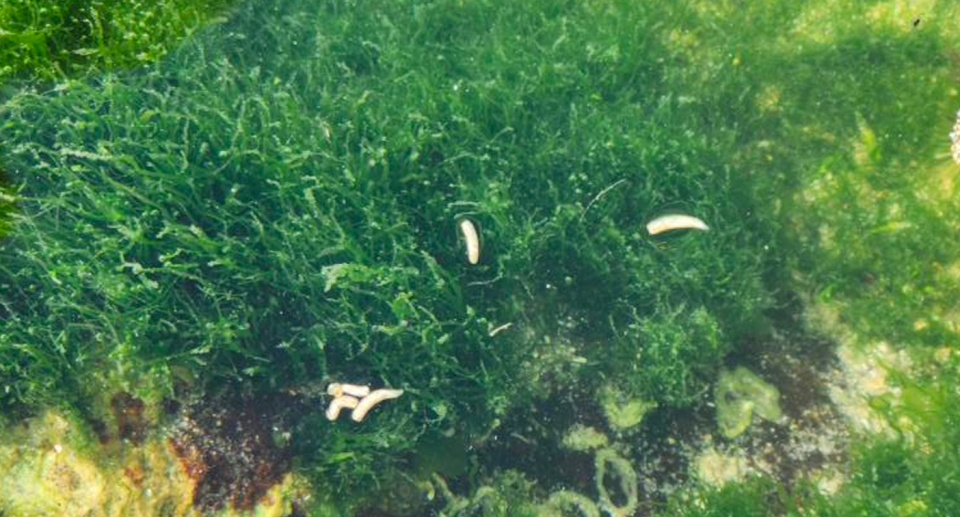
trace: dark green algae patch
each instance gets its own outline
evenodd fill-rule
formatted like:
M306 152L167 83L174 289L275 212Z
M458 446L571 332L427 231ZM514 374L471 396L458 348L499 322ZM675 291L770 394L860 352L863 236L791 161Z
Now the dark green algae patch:
M5 416L51 404L88 414L99 391L130 391L149 405L184 403L203 423L233 392L261 398L283 393L307 397L315 409L285 421L275 464L308 475L319 494L341 493L339 503L372 515L441 509L408 495L394 506L376 503L378 496L440 469L462 495L489 481L502 487L504 505L475 505L517 515L532 511L531 501L566 483L547 470L564 427L579 422L607 425L595 407L602 391L614 385L621 397L656 404L655 423L705 419L713 383L722 369L777 332L807 333L797 313L811 290L849 305L853 328L864 336L892 336L909 345L941 345L957 335L942 319L912 331L886 321L882 310L897 306L903 321L945 301L958 283L933 292L931 279L898 265L949 256L958 246L944 236L928 244L889 228L892 212L930 223L936 214L903 170L935 162L940 113L952 113L946 81L957 70L934 20L913 33L832 18L833 38L790 47L781 39L807 15L799 5L776 3L746 9L663 6L633 2L265 2L245 3L149 68L16 91L0 107L0 154L18 195L17 224L0 246L0 406ZM680 515L727 515L723 509L752 508L760 515L799 512L775 485L762 480L712 494L704 514L648 495L641 512L665 509ZM405 395L380 407L361 425L323 419L322 383L333 380L405 389ZM861 456L927 482L937 459L893 446ZM711 226L710 232L648 236L643 224L671 210L695 214ZM484 239L480 265L468 265L455 225L462 216L477 222ZM466 450L484 462L439 469L431 460L441 447ZM847 187L827 191L822 204L803 204L824 171L837 172ZM872 207L864 183L901 209L836 216L853 203ZM542 462L513 464L531 483L499 472L507 454L531 449ZM856 478L868 501L912 496L882 492L884 480ZM833 249L816 234L825 225L835 225L841 241L868 243ZM903 309L897 281L929 293ZM199 506L218 509L232 488L217 485ZM592 482L573 456L571 487L584 488ZM856 288L865 268L878 284L871 297ZM897 263L879 261L878 254L907 244ZM800 484L796 498L828 507ZM532 442L525 450L501 445L507 439ZM858 498L833 513L854 516ZM781 496L771 512L755 502ZM939 219L934 236L946 235L949 222ZM948 444L947 427L933 441Z

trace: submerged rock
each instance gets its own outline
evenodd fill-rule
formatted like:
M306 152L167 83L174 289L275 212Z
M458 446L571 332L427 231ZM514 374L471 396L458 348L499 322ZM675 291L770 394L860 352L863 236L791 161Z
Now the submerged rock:
M227 397L222 400L201 400L188 407L177 426L170 442L187 474L197 482L193 494L193 505L206 512L215 511L229 506L241 510L249 510L262 500L273 486L281 482L290 469L292 457L287 445L275 439L275 435L288 433L298 406L292 397L278 396L257 398Z
M0 447L0 514L21 517L104 517L120 515L131 517L151 517L160 515L172 517L200 517L204 515L230 516L247 514L231 507L214 513L206 513L192 504L196 483L181 467L168 441L158 436L147 436L138 446L123 446L118 451L116 442L105 445L83 430L83 426L55 412L48 412L8 431ZM267 488L252 509L254 514L262 517L289 515L296 495L302 491L301 482L287 474L275 484Z
M711 446L698 456L693 463L695 475L700 482L710 486L721 486L727 483L741 480L753 472L744 456L719 451Z

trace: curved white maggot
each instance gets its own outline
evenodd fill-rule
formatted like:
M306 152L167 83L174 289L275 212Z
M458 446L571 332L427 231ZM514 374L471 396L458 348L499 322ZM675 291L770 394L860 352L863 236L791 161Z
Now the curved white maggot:
M462 219L459 223L459 228L463 236L465 242L468 262L472 265L476 265L479 261L480 255L480 244L479 235L476 227L472 221L468 219Z
M364 397L354 409L351 414L351 419L356 422L361 422L369 410L379 403L385 400L397 398L403 394L403 390L385 389L379 389L371 392L368 396Z
M335 397L339 397L342 395L348 395L359 398L362 398L366 396L371 392L369 386L351 384L331 383L327 387L327 394Z
M710 228L700 219L692 216L680 214L672 214L658 217L649 222L646 226L647 230L650 235L656 235L663 232L679 229L696 229L705 231Z
M325 413L327 419L333 421L337 419L342 409L352 409L357 407L360 402L357 398L347 395L342 395L334 398L330 403Z

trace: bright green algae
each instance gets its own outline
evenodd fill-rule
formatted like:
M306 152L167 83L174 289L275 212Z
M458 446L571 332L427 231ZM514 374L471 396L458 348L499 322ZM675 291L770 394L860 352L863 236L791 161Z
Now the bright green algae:
M184 37L226 9L231 2L227 0L166 0L145 2L140 0L93 2L82 0L69 0L54 2L39 0L8 0L0 4L0 83L9 82L20 85L31 80L57 80L110 70L118 70L153 64ZM14 201L5 174L0 168L0 238L7 232ZM0 97L16 90L15 85L0 89Z
M229 0L161 0L157 1L129 0L98 2L79 0L64 0L53 2L38 0L8 0L0 4L0 81L16 78L60 79L97 70L107 70L154 63L181 39L230 4Z
M0 116L7 165L23 189L19 227L3 245L4 316L0 334L6 405L86 398L83 387L124 386L151 401L171 392L176 378L199 391L230 383L256 391L280 390L326 378L364 381L408 390L361 427L330 425L318 413L298 441L317 477L360 483L411 448L424 429L481 435L509 411L526 411L536 399L579 383L590 390L600 374L617 378L627 395L672 406L687 406L708 392L710 373L766 301L760 282L761 240L736 224L746 201L730 190L729 169L716 157L725 143L706 138L700 117L661 86L667 70L642 56L668 51L643 28L657 22L649 12L612 5L554 5L584 20L576 27L538 16L543 5L407 6L260 2L187 44L151 73L64 84L52 94L20 93L6 103ZM712 233L651 239L642 232L645 220L680 205L714 224ZM477 268L466 265L453 224L463 214L476 219L483 233L483 261ZM516 34L521 44L506 54L497 45ZM507 322L514 327L491 338L491 330ZM487 28L475 25L477 18L500 20ZM586 361L567 361L561 350Z
M425 431L483 437L503 419L559 392L583 390L593 401L610 378L625 396L671 410L705 402L723 360L747 336L770 328L761 311L790 302L793 272L825 298L852 306L849 324L863 336L938 345L956 336L947 320L916 321L948 300L957 282L901 265L924 257L947 266L957 244L946 237L950 222L914 193L921 180L897 180L913 159L932 163L940 112L950 112L945 80L944 44L932 29L914 33L834 22L832 39L793 47L780 40L806 13L786 2L742 9L657 7L635 3L440 3L264 2L244 6L232 20L190 41L151 72L64 83L51 93L16 93L0 111L0 140L5 163L23 193L16 229L0 250L0 376L4 409L54 402L83 408L90 390L124 387L153 402L181 383L196 393L221 388L269 392L329 378L403 387L408 393L371 416L364 427L330 426L318 413L297 438L303 468L322 484L383 479ZM663 211L697 214L712 227L707 233L646 237L642 224ZM854 509L860 496L881 506L893 496L945 509L951 503L925 487L889 495L868 480L851 488ZM454 222L465 215L479 223L484 241L481 266L466 265ZM871 207L878 198L887 209L869 212L869 238L850 255L813 237L824 225L835 228L841 242L857 242L866 220L845 207ZM903 454L875 455L924 483L939 463L905 447ZM773 489L761 483L717 494L714 510L750 508ZM891 196L914 223L934 228L932 242L899 229ZM805 202L827 172L840 176L841 186ZM875 264L873 295L857 290ZM886 197L856 197L866 183ZM843 8L833 7L835 18L854 19ZM948 489L949 478L928 485Z
M422 393L405 401L440 419L454 419L459 406L496 412L523 401L538 367L530 354L550 352L549 339L566 339L587 356L589 366L572 373L587 379L599 369L620 376L631 390L671 404L686 405L707 388L704 376L730 346L731 338L756 316L765 296L759 282L760 241L734 224L739 210L716 149L696 128L701 120L658 86L665 70L604 62L617 56L571 53L572 46L620 47L623 60L641 60L641 49L665 53L655 39L636 39L650 14L600 6L564 7L585 17L586 25L576 30L535 17L533 6L474 6L504 20L488 29L470 28L472 15L449 19L449 7L348 9L335 17L336 3L313 8L290 5L281 14L270 4L253 8L180 50L153 74L63 85L54 95L19 94L3 107L3 137L10 167L25 185L22 228L5 246L4 274L18 286L6 294L8 311L21 317L5 320L4 341L23 344L8 363L23 366L17 391L24 400L44 396L21 353L49 354L51 371L102 360L164 383L172 369L184 369L203 382L242 379L264 389L330 375L378 379ZM682 204L717 227L711 235L652 241L641 233L643 221L667 203ZM463 262L452 223L459 214L472 214L483 228L486 262L473 269ZM531 42L510 55L499 54L494 43L515 32L527 34L543 31L574 40L549 51ZM603 100L594 93L651 84L643 93ZM508 321L519 327L492 340L489 329ZM636 28L609 23L620 14L636 17ZM600 191L623 178L628 182L590 205ZM635 369L624 354L643 354L644 369ZM448 31L463 29L456 44L446 42ZM370 35L364 28L375 22L387 28ZM35 253L40 239L50 242L43 254ZM677 134L661 134L669 119Z
M14 208L15 197L13 192L8 185L6 175L0 168L0 238L4 237L9 229L11 214Z

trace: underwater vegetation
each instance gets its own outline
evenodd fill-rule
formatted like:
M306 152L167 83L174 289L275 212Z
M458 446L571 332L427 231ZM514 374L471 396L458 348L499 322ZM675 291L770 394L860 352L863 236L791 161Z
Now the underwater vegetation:
M84 434L82 425L49 411L30 421L28 426L5 433L0 453L0 507L6 515L21 517L43 517L53 515L65 517L83 516L94 517L121 515L141 517L171 516L182 517L196 517L214 514L202 505L195 504L192 494L198 486L192 478L196 473L184 468L170 451L171 445L159 435L151 435L135 447L125 446L113 439L105 443L97 437ZM302 494L305 488L290 476L285 476L280 482L266 488L256 508L230 509L216 513L221 516L256 515L262 517L279 517L292 514L294 507L288 494ZM260 478L249 478L243 490L231 495L238 498L245 497ZM269 480L268 468L264 473Z
M0 168L0 239L4 236L9 229L10 224L9 221L10 214L14 208L15 197L7 184L6 174Z
M410 448L425 429L482 435L506 411L524 411L534 398L610 375L629 393L671 407L687 406L709 393L710 373L766 303L760 280L761 240L733 223L741 216L716 147L697 126L702 122L661 88L663 67L619 64L603 74L587 73L611 57L572 54L560 44L551 55L535 44L501 55L493 44L507 35L551 31L576 46L640 46L623 57L634 60L664 44L641 35L652 19L636 11L634 27L606 22L621 14L616 6L566 6L597 28L593 31L538 19L539 7L475 5L504 21L477 32L469 18L447 19L449 6L409 10L397 5L369 9L265 3L244 6L233 20L186 44L150 73L68 83L51 95L22 91L6 103L0 116L7 166L23 187L16 231L5 241L2 345L7 407L86 397L85 391L127 387L149 402L175 394L178 382L200 393L231 383L253 391L289 389L328 378L403 388L409 393L361 427L310 425L324 457L356 455L347 467L355 473ZM673 202L700 214L714 225L710 233L651 240L641 231L647 216ZM482 227L486 261L471 267L456 244L455 219L468 214ZM652 84L644 92L605 100L590 92ZM355 44L363 27L391 19L393 26ZM530 76L530 63L551 63L562 56L569 66L551 65ZM624 185L591 204L598 191L626 177ZM490 337L491 328L513 322L510 330ZM449 43L446 34L463 29L464 37ZM419 100L425 88L438 94L426 103ZM471 59L487 66L458 69ZM670 120L677 133L660 134Z
M184 1L178 0L145 2L138 0L96 2L72 0L53 3L35 0L9 0L0 4L0 97L4 97L29 80L60 80L108 70L117 70L153 64L180 40L225 10L232 2L225 0ZM8 231L10 213L13 209L15 199L6 174L0 166L0 238Z
M948 136L957 106L956 6L928 1L922 24L901 23L899 2L705 2L683 5L620 1L268 1L246 2L174 47L171 43L224 6L160 2L146 16L126 2L48 6L16 1L0 9L0 49L10 57L10 76L48 78L106 69L89 77L8 88L0 112L0 157L18 204L0 249L0 427L11 430L51 407L90 433L87 450L109 444L168 450L193 484L190 504L204 513L250 508L292 472L316 494L296 499L310 515L595 515L957 515L956 372L958 270L956 169ZM688 486L652 491L640 442L652 437L687 448L698 438L656 436L685 423L735 445L754 432L790 432L780 417L793 411L776 378L752 375L757 347L803 358L805 340L772 339L803 334L868 348L883 340L922 359L944 349L928 375L889 374L900 395L870 400L895 431L852 448L842 487L828 495L803 476L758 477L720 487ZM404 395L372 410L362 422L325 418L330 381L402 390ZM676 212L698 217L710 230L649 234L648 222ZM29 472L37 459L26 449L11 448L0 459ZM663 455L680 481L689 466L679 451ZM0 493L0 512L27 513L19 500ZM136 23L156 28L133 42L124 36ZM99 476L93 460L76 469ZM0 212L14 199L2 193Z
M39 0L9 0L0 5L0 81L18 78L60 79L99 70L124 68L153 63L167 52L180 39L231 4L230 0L168 0L152 1L132 0L101 2L74 0L51 2Z

